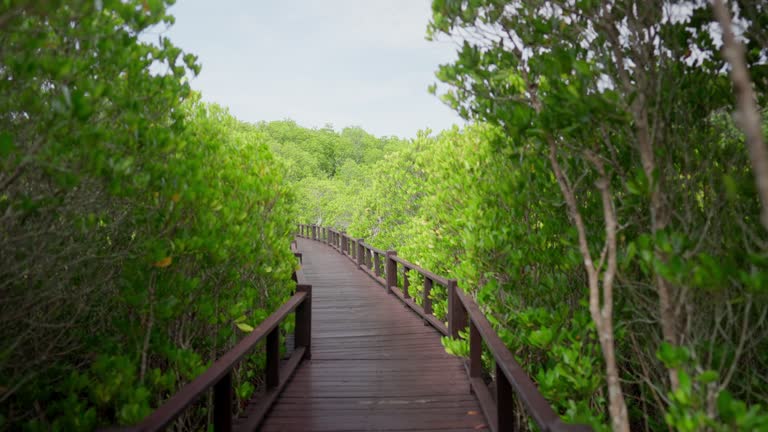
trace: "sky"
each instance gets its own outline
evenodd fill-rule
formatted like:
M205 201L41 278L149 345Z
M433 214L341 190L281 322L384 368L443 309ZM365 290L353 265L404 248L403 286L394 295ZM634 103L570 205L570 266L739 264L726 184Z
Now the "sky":
M428 85L437 81L434 75L438 65L455 59L456 46L449 41L431 42L425 40L426 26L431 15L430 0L230 0L213 2L209 0L179 0L169 10L177 19L171 28L154 30L168 37L184 51L197 55L202 66L201 74L191 81L193 88L201 92L205 100L226 106L238 119L250 122L290 119L305 127L323 127L330 123L337 131L348 126L358 126L377 136L415 137L417 131L428 128L435 132L463 123L456 113L427 91Z

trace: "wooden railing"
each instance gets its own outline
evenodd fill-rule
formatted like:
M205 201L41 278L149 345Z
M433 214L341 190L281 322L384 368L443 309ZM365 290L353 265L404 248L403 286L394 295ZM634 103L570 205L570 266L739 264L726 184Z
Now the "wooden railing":
M110 430L129 431L160 431L168 427L183 411L202 397L209 389L213 388L213 429L218 432L230 432L233 428L233 402L232 371L255 347L258 343L266 338L266 360L265 377L266 391L253 399L246 408L248 416L237 419L237 430L256 430L281 391L302 360L311 358L311 299L312 288L305 278L303 272L301 269L294 271L293 278L296 283L296 293L235 346L220 358L200 376L184 386L161 406L137 425ZM280 323L295 309L294 351L280 366ZM295 256L301 261L301 254L292 246Z
M384 251L332 228L301 224L297 226L299 236L328 244L357 264L364 271L423 318L425 324L431 325L444 335L459 338L459 331L469 327L469 345L470 351L466 366L472 390L476 396L494 432L519 430L521 425L516 424L515 397L521 402L530 417L542 432L586 432L592 430L590 426L564 423L519 364L495 331L476 302L459 288L456 280L441 277L398 256L395 250ZM436 283L446 288L448 302L446 322L435 316L432 307L432 291ZM482 357L483 343L487 347L495 361L494 383L487 383L483 376ZM409 285L409 271L418 273L423 281L423 287L419 304L413 299ZM403 276L399 281L398 274L401 270Z

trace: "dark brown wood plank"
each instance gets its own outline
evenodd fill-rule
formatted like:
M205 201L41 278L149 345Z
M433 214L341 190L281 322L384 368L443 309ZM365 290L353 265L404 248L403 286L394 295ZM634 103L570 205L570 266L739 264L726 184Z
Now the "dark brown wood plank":
M303 363L287 384L260 427L265 431L322 431L383 430L391 431L488 430L487 422L475 396L470 393L470 384L462 360L445 353L440 341L442 334L431 327L425 326L421 318L347 258L328 246L306 239L298 239L298 250L302 252L303 270L307 283L312 284L312 359Z
M265 392L265 394L256 395L246 407L242 417L235 420L233 430L237 432L244 431L251 431L257 429L263 420L264 416L269 410L276 399L288 381L288 377L292 375L302 359L305 355L306 347L300 347L295 350L291 356L282 367L282 378L277 386Z

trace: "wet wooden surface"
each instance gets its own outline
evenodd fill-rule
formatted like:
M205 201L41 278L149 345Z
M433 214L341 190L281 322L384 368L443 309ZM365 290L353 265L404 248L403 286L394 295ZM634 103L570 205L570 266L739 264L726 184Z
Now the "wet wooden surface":
M444 352L438 331L424 325L418 316L363 272L351 261L330 247L312 240L298 239L299 249L303 255L303 270L312 288L312 359L302 364L272 408L262 426L262 431L344 431L385 430L390 431L447 430L452 431L487 430L486 421L475 398L469 391L469 383L462 361Z

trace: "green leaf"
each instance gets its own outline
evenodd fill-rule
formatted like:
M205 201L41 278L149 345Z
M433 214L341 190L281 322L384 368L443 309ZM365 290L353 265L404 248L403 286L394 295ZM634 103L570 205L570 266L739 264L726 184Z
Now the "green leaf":
M9 156L15 149L15 145L13 141L13 136L10 134L5 132L0 134L0 157L4 158Z
M675 346L663 341L657 353L657 357L669 368L676 368L682 365L689 357L688 351L683 347Z
M549 345L553 337L553 333L551 329L547 328L541 328L543 329L536 330L531 333L528 338L531 344L539 348L544 348Z
M733 397L727 390L723 390L718 394L716 403L718 411L718 415L726 422L731 422L734 418Z
M244 332L249 333L253 331L254 329L253 327L245 323L237 323L237 327Z
M698 375L697 377L697 381L702 382L700 383L707 384L713 382L714 382L719 379L719 375L717 371L711 370L706 370Z

